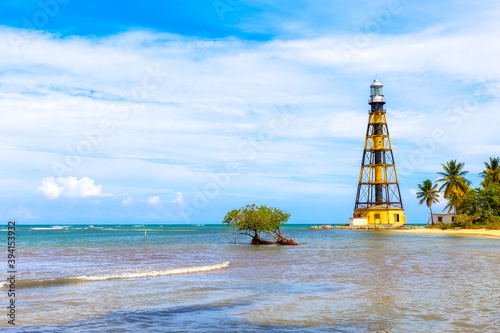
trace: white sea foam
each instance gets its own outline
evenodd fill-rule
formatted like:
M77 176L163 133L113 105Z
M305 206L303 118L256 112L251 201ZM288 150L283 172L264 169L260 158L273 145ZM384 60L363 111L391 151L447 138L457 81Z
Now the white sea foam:
M222 262L224 263L214 265L204 266L191 267L171 269L158 271L138 272L118 274L105 275L91 276L77 276L72 279L89 280L94 280L92 281L101 280L117 279L136 278L149 277L169 275L190 273L207 271L225 268L229 267L229 262Z
M68 226L54 226L50 227L42 227L30 228L30 230L56 230L67 229L70 227Z
M150 277L154 277L178 274L194 273L214 270L226 268L229 266L229 262L225 262L213 265L179 268L155 271L135 272L126 273L89 276L77 276L30 280L20 280L16 281L16 285L33 286L38 285L57 284L70 283L80 281L98 281L116 279L128 279ZM0 282L0 288L7 287L10 283L9 281Z

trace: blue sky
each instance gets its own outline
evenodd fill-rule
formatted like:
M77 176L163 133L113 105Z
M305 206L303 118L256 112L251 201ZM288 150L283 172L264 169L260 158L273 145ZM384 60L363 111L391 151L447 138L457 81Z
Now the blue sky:
M472 2L464 1L359 1L355 2L313 1L110 1L43 0L39 1L5 1L0 4L0 152L0 209L5 220L16 219L23 223L219 223L227 211L251 203L273 205L292 213L292 223L345 223L352 214L367 120L369 87L376 74L385 87L389 126L408 223L426 223L429 211L415 199L416 185L426 179L436 180L442 164L454 158L465 163L474 186L478 186L484 161L500 155L500 141L498 134L500 85L499 5L493 1ZM436 205L436 212L445 207L443 203Z

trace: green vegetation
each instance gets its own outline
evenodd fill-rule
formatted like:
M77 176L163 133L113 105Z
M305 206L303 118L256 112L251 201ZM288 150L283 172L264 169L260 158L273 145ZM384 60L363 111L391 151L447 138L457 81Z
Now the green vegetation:
M284 225L289 219L291 215L279 209L265 206L258 207L254 204L229 211L222 222L237 230L236 234L241 234L251 236L252 238L251 244L255 245L262 244L296 245L299 245L292 239L287 239L281 233L280 227ZM271 236L276 240L274 242L265 240L261 238L262 232Z
M478 175L484 179L485 177L485 181L491 181L497 184L500 184L500 158L498 157L496 158L490 158L490 163L484 162L485 167L486 169Z
M453 207L455 214L458 210L457 209L461 199L469 189L471 182L463 177L469 172L463 170L464 166L464 163L459 163L457 164L456 160L452 160L446 164L447 165L442 164L444 172L438 172L439 175L443 176L443 178L437 180L438 183L442 183L439 189L440 193L444 189L443 197L449 200L448 204L445 208L449 208L448 212L450 212Z
M435 191L437 184L433 184L430 180L426 180L421 184L417 185L421 192L417 192L417 198L420 199L420 204L426 202L429 209L433 203L437 202L438 193L444 189L443 197L448 200L447 208L449 213L453 208L455 216L454 224L441 227L446 228L454 227L475 228L500 229L500 158L490 158L489 163L484 161L485 170L478 174L483 180L478 188L470 188L471 182L464 177L469 172L464 170L464 163L458 163L454 160L442 165L445 172L437 172L444 177L435 181L441 184L439 190Z
M431 217L430 218L431 224L434 225L433 215L431 207L433 203L437 203L439 200L439 191L436 189L438 185L437 184L433 184L431 180L427 179L421 184L417 185L420 191L417 194L417 198L422 200L418 203L421 205L425 201L427 206L430 210Z
M481 181L481 187L469 190L460 203L459 210L458 209L459 214L456 218L455 224L468 228L479 228L483 227L493 229L500 229L500 185L490 180Z

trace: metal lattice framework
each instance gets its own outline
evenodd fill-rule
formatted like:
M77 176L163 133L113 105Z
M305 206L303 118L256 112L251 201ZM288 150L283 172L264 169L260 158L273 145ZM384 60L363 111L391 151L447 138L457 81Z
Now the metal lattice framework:
M403 208L392 149L386 117L386 111L383 107L385 100L379 102L370 103L371 107L368 124L363 154L356 199L355 208L366 208L377 205L389 206Z

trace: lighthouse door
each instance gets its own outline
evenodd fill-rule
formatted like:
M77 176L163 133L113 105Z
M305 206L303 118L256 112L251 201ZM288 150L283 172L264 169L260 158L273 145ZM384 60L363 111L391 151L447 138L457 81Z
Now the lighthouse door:
M375 224L379 224L381 223L380 219L380 215L381 214L378 213L374 214Z

